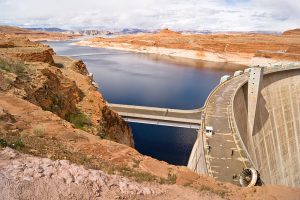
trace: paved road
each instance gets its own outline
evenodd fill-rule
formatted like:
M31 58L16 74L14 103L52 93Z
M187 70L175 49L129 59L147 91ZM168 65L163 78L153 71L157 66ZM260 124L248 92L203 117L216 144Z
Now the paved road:
M228 81L216 89L209 98L207 102L205 110L204 109L205 115L204 126L213 126L215 134L211 137L205 137L206 155L206 160L208 168L208 173L212 176L218 180L226 182L230 182L234 184L239 184L237 180L233 180L233 175L239 175L244 167L249 167L250 163L247 159L246 153L241 149L238 138L234 133L235 132L232 128L231 119L231 114L232 100L235 94L237 88L247 80L248 76L244 74ZM209 144L210 150L208 147Z

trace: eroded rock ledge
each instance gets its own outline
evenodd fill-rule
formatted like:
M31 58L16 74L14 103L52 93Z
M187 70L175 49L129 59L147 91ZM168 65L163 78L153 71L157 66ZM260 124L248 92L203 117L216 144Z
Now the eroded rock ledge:
M133 147L134 144L131 132L128 126L117 114L110 110L102 96L92 83L85 65L82 61L77 61L64 57L54 56L53 50L47 46L30 41L26 38L9 35L0 34L0 55L2 66L0 72L1 81L0 92L17 96L56 114L63 119L70 121L75 124L75 127L83 129L95 135L121 143Z

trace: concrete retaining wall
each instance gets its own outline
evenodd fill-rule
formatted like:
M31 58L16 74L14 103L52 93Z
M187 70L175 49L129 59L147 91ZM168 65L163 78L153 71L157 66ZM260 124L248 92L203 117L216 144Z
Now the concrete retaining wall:
M287 185L290 186L300 186L300 70L288 70L264 75L262 86L261 95L258 104L253 133L253 136L247 133L247 107L248 103L247 96L248 87L247 84L241 87L236 94L233 103L234 118L241 137L254 165L260 171L263 181L266 183Z

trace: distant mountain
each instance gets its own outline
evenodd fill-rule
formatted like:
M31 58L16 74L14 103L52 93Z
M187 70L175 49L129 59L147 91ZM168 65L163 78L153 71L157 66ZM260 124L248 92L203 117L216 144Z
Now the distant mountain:
M147 30L141 29L134 29L124 28L126 29L116 30L109 30L97 29L80 29L69 31L67 31L67 33L78 34L89 36L95 36L100 35L104 36L119 35L127 35L131 34L146 33L152 33L152 32Z
M94 36L99 35L112 35L113 33L109 31L97 30L82 30L78 31L79 34L84 35Z
M31 30L39 31L54 32L67 32L68 30L57 28L53 27L47 28L38 27L36 28L26 28L24 29Z
M124 28L126 29L121 29L123 30L119 31L119 33L124 34L130 34L145 33L151 33L151 31L143 29L132 28L134 29Z

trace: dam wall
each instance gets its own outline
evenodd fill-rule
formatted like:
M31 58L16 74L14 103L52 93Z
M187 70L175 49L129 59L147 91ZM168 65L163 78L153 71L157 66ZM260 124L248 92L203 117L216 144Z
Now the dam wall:
M200 174L208 174L208 169L207 169L205 153L205 148L203 138L202 130L200 129L198 132L198 136L195 142L191 153L190 156L187 167L191 169L193 171Z
M248 83L242 85L235 94L232 107L236 127L240 137L254 167L260 172L263 182L271 184L277 184L298 187L300 186L300 70L294 69L293 70L281 71L270 73L264 75L257 105L255 121L252 135L249 131L247 123L248 117Z

